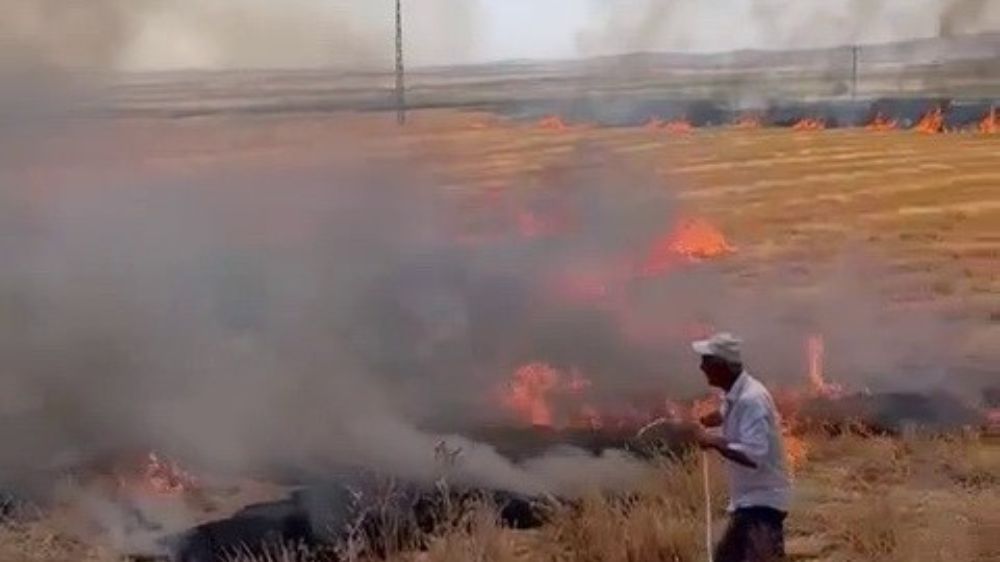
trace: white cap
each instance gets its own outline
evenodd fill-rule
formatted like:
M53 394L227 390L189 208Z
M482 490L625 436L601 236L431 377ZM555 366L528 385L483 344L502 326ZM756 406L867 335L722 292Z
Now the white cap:
M704 356L713 356L734 364L742 364L741 349L742 339L726 332L715 334L708 339L693 342L692 347L697 354Z

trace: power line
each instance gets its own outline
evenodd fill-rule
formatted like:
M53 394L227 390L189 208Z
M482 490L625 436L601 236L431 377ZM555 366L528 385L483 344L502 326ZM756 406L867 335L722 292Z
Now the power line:
M851 95L852 99L856 99L858 92L859 59L860 55L860 47L857 45L852 45L852 76Z
M403 21L401 0L395 0L395 85L397 120L397 124L402 125L406 123L405 76L403 50Z

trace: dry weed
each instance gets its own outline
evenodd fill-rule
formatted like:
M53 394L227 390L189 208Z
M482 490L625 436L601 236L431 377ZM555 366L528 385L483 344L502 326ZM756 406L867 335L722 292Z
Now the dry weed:
M927 462L935 464L938 470L955 483L963 487L978 490L1000 487L1000 446L992 446L982 441L976 436L937 438L918 449L918 454Z

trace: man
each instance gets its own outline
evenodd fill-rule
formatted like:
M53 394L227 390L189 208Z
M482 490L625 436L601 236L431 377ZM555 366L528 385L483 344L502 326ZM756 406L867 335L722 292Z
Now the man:
M706 340L694 342L691 347L701 356L701 368L710 385L724 390L726 394L721 410L703 417L700 422L707 427L722 427L721 435L716 435L698 427L697 442L704 448L718 451L726 460L730 497L728 509L730 516L729 526L715 550L714 562L770 561L784 558L784 523L791 495L791 485L785 462L785 455L780 428L780 419L773 400L767 389L744 369L741 356L741 340L727 333L719 333Z

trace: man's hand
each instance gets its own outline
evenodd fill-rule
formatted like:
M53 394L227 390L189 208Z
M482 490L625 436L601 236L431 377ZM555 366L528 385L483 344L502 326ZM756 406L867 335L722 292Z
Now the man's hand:
M735 449L731 448L729 443L725 438L709 433L704 427L698 426L694 436L695 440L701 448L717 450L722 456L731 461L748 468L757 469L757 464L744 453Z
M718 427L722 425L724 420L720 411L717 410L703 416L699 419L700 423L705 427L712 428Z

